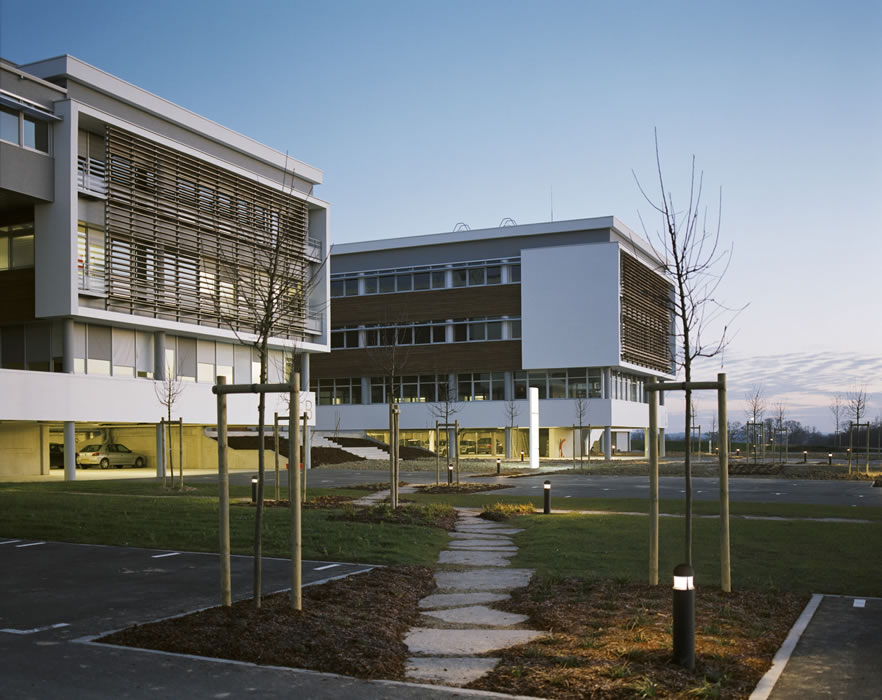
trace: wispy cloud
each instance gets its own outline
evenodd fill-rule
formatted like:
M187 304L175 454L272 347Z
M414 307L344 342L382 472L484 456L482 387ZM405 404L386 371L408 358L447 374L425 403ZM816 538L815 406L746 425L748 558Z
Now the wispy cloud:
M853 387L864 387L869 396L870 417L882 412L882 356L868 354L812 350L807 351L751 356L727 353L724 366L720 365L719 359L697 362L692 374L697 380L713 379L719 371L727 375L730 420L743 422L747 396L759 387L767 405L767 414L778 402L784 405L787 418L797 420L825 431L832 430L832 415L828 408L835 394L846 395ZM682 422L682 403L672 396L667 402L672 430L679 430ZM696 403L699 414L709 414L714 409L716 398L710 394L697 395Z

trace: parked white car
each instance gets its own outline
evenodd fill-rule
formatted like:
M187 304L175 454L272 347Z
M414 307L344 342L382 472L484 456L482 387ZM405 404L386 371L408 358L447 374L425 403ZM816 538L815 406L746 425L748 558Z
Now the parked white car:
M113 466L119 467L124 466L145 467L146 459L143 455L133 452L123 445L118 443L107 443L102 445L96 444L86 445L78 451L76 456L77 466L88 467L97 464L102 470Z

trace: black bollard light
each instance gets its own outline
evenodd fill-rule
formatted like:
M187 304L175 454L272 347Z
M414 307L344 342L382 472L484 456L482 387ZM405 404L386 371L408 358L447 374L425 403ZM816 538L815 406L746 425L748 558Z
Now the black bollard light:
M674 570L673 599L673 661L682 667L694 671L695 661L695 601L694 574L692 568L685 564L679 564Z
M525 454L523 450L521 450L520 453L520 461L523 462L524 460L524 454Z
M453 471L453 465L449 463L448 464L448 485L452 485Z
M551 484L550 480L544 480L544 514L550 514L550 502Z
M803 462L804 464L807 463L807 451L804 450L803 453Z
M251 503L254 504L257 502L257 495L258 477L251 477Z
M501 459L497 457L496 461L497 475L501 474Z
M828 453L828 465L832 465L832 453Z

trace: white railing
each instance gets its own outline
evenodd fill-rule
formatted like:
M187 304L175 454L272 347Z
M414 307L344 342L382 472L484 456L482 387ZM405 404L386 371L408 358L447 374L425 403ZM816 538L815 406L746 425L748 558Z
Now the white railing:
M82 156L78 156L77 167L77 185L79 189L90 192L102 195L107 195L106 174L106 166L104 162Z

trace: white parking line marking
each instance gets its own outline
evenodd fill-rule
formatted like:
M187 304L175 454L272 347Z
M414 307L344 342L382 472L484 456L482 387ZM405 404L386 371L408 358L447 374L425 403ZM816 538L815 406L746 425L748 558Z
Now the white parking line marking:
M69 626L69 623L57 623L54 624L27 630L22 630L11 628L0 629L0 632L10 633L11 634L26 635L49 630L61 628Z
M16 548L20 548L43 545L47 543L44 541L39 541L41 542L36 542L17 545L16 544Z
M167 557L176 556L180 554L180 552L173 552L169 553L161 554L157 555L153 555L152 558L163 558Z
M864 599L855 599L853 602L853 607L858 608L865 608L866 600Z
M320 571L340 566L340 564L331 564L320 567L318 567L313 571Z
M1 542L0 541L0 545L11 544L16 543L22 541L18 539L14 539L16 540L9 540Z

